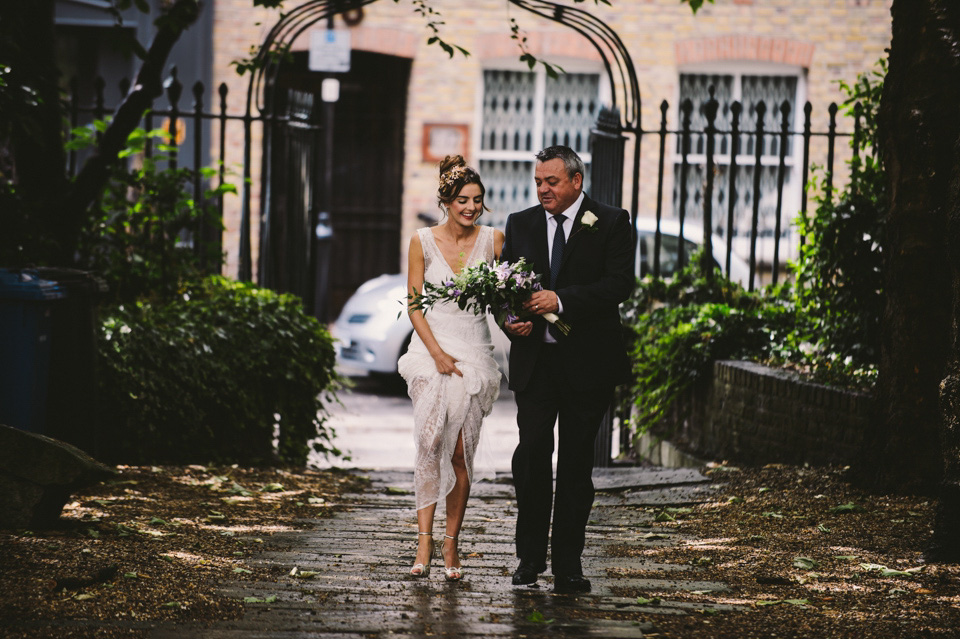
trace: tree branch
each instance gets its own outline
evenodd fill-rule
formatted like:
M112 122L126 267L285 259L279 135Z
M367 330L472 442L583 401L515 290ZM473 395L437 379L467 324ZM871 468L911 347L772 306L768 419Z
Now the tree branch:
M127 138L138 126L145 112L152 107L154 99L163 94L163 71L173 47L186 29L196 21L201 9L199 0L175 0L158 18L155 23L158 29L130 91L117 108L111 121L92 156L87 160L65 195L62 207L63 220L61 244L66 262L71 258L82 223L85 212L103 190L120 152L125 148Z

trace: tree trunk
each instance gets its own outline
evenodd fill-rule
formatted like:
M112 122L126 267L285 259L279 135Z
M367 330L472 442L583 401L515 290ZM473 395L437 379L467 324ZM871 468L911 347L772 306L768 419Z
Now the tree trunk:
M927 552L927 560L960 562L960 6L953 0L943 0L942 5L937 12L936 47L943 57L941 64L945 91L937 107L943 127L942 156L933 169L939 172L944 191L943 198L952 300L951 333L948 372L940 386L940 394L943 425L942 443L945 462L943 479L940 487L932 547Z
M60 210L62 217L62 232L61 245L65 250L61 258L67 260L71 259L87 209L102 192L120 152L124 149L128 137L139 124L145 111L152 107L153 100L162 95L164 67L173 47L185 30L199 18L200 5L198 0L176 0L167 7L155 22L158 29L130 91L117 108L110 124L104 132L96 149L84 164L67 193Z
M960 49L956 31L959 8L953 0L893 0L893 38L880 109L880 142L890 185L891 207L886 221L884 259L886 301L878 389L878 415L876 431L869 434L864 458L859 465L860 477L877 490L933 492L944 475L944 451L953 445L941 440L942 417L938 400L940 384L957 350L951 330L957 316L954 288L960 281L960 264L949 256L948 232L958 214L956 171L960 94Z
M24 200L31 203L29 212L35 222L34 229L54 228L56 204L66 188L65 163L59 81L60 73L54 58L54 0L33 0L29 2L9 2L5 4L0 27L0 38L2 42L3 62L11 67L17 85L27 87L35 93L35 103L29 107L25 104L9 115L14 121L4 123L4 127L9 127L13 177Z

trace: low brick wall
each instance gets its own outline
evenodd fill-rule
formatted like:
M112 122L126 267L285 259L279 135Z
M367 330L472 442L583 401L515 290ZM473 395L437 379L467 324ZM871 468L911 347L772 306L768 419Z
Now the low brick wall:
M714 364L713 378L678 403L671 423L660 434L682 449L703 459L726 460L753 463L778 463L824 465L851 463L858 451L871 416L872 400L868 394L824 386L804 381L794 373L748 362L719 361Z

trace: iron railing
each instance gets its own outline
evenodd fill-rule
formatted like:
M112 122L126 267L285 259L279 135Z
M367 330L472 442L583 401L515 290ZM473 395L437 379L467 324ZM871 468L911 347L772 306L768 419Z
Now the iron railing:
M765 131L762 117L756 118L756 126L749 131L739 128L741 103L733 102L729 129L716 128L716 102L712 98L700 106L687 101L680 106L680 127L669 128L670 104L661 102L659 127L648 131L636 126L637 146L643 137L651 137L657 142L655 214L658 227L663 220L674 219L679 223L681 239L692 208L686 189L681 188L675 205L671 205L665 186L669 180L683 185L691 165L691 141L699 136L706 136L706 151L698 155L697 163L705 168L701 211L704 243L719 229L726 242L724 250L727 271L734 252L734 237L746 237L750 254L742 256L750 264L750 289L757 287L759 266L771 268L770 279L775 283L782 278L781 236L792 215L808 216L812 138L826 139L826 158L821 162L823 197L831 198L835 187L838 141L849 142L852 157L858 157L863 149L861 108L854 106L852 132L838 131L839 106L832 104L828 107L829 124L826 131L813 131L811 103L804 104L802 129L792 130L789 103L780 104L781 124L778 130ZM268 156L253 149L252 124L288 123L290 116L230 111L227 85L221 84L213 97L200 81L191 87L192 105L182 106L183 88L174 70L165 84L167 107L150 110L144 116L143 127L149 131L160 123L170 134L168 157L171 166L185 165L197 170L206 166L216 167L217 175L205 184L198 171L192 187L194 199L203 202L205 190L227 182L227 166L240 164L239 158L228 157L229 126L233 123L242 125L242 165L238 172L249 176L253 159ZM776 167L776 197L773 263L761 264L755 247L763 229L759 226L759 197L753 197L749 229L737 228L733 210L737 204L737 181L742 172L752 171L754 194L760 191L758 168L765 162L760 150L776 138L779 150ZM113 108L106 106L104 81L97 80L92 104L81 104L75 86L67 105L71 125L75 127L109 116ZM784 208L784 177L788 167L787 149L798 143L800 147L793 169L801 179L799 208ZM714 211L712 193L716 183L718 160L724 163L728 193L726 210ZM707 115L704 129L691 129L689 115L697 107ZM83 151L69 151L68 170L73 175L83 157ZM654 255L654 276L660 276L661 243L658 232ZM741 152L746 140L756 150L749 160ZM678 262L682 265L688 258L682 240L679 244ZM726 137L727 153L718 154L716 141ZM122 96L130 87L127 79L118 85ZM224 207L222 194L216 203L222 219ZM609 165L612 171L625 170L623 162ZM678 181L669 176L671 165L677 166ZM616 111L600 118L617 120ZM761 101L755 108L761 112L767 108ZM610 131L609 121L597 128ZM156 152L148 142L146 155ZM604 191L616 190L616 184L609 184ZM206 235L198 233L195 238L199 243ZM612 145L622 150L614 135ZM667 149L680 149L674 155Z

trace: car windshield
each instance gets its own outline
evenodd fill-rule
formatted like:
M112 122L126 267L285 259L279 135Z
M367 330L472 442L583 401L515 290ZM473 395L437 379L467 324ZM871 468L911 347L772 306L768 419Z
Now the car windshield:
M678 265L678 257L679 237L661 233L660 260L660 276L669 277L676 273ZM640 254L640 276L652 275L654 271L655 233L648 231L638 231L638 242ZM684 239L684 259L687 264L699 246L689 239Z

